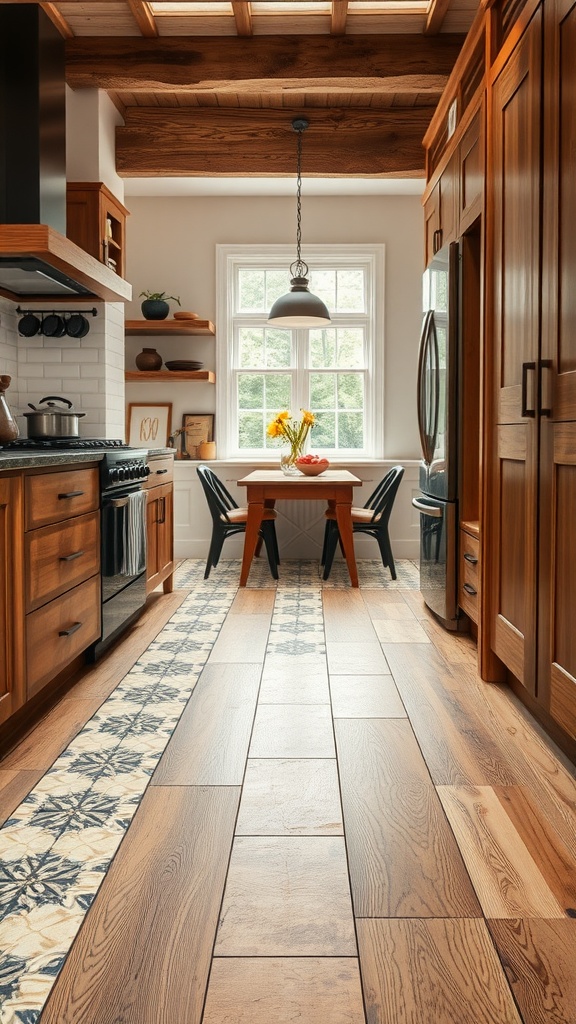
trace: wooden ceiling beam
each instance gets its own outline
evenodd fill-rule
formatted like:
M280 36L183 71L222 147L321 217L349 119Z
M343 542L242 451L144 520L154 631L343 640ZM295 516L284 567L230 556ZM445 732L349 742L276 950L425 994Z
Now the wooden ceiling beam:
M236 30L239 37L249 37L253 35L252 17L252 13L250 0L232 0L232 10L236 25Z
M126 111L126 126L116 128L116 166L119 174L126 177L235 175L282 176L295 174L295 153L292 120L301 110L202 109L129 107ZM421 142L435 108L431 106L416 108L315 110L304 140L302 166L304 176L360 176L419 175L424 173L424 152Z
M301 83L327 81L341 83L361 77L366 82L383 83L404 76L417 80L431 76L444 76L449 74L460 51L464 37L442 33L427 39L418 34L353 36L312 35L306 36L201 37L144 39L136 37L77 37L66 42L67 83L73 88L97 88L120 91L173 91L200 86L213 89L254 80L269 80L278 87L279 83L289 83L291 87L303 88Z
M331 22L330 31L332 35L342 35L346 32L346 27L348 8L348 0L332 0L331 15Z
M446 15L451 5L452 0L432 0L428 12L424 33L427 36L431 36L440 32L443 23Z
M72 39L74 34L70 26L64 17L54 3L43 2L38 5L46 14L58 30L63 38L68 39Z
M159 35L157 25L149 3L144 0L127 0L131 12L144 38L154 38Z

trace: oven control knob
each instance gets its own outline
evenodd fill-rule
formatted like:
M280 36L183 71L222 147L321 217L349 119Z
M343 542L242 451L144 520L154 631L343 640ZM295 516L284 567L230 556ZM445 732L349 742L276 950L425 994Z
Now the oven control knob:
M117 469L118 479L118 480L122 481L126 479L126 471L124 467L120 467Z
M143 479L147 478L150 473L149 467L144 465L140 465L138 472L139 479Z
M116 467L112 467L109 471L109 478L111 482L115 482L119 480L119 471Z

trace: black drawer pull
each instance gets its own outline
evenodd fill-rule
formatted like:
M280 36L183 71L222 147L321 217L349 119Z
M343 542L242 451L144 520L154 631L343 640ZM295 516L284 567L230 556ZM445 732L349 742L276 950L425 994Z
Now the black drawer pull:
M80 550L65 556L60 556L60 560L63 561L68 562L73 560L85 554L84 550Z
M477 596L477 592L476 590L472 585L468 583L464 583L463 586L463 590L467 593L473 596Z
M75 491L64 493L58 493L58 499L60 500L65 499L69 499L77 496L81 496L86 492L79 490L81 491Z
M474 565L478 564L478 558L468 552L465 552L463 556L465 560Z
M77 622L67 629L59 631L59 637L65 637L69 636L74 633L79 629L80 629L83 624L82 622Z
M159 469L161 470L156 470L156 475L162 475L168 473L168 469Z

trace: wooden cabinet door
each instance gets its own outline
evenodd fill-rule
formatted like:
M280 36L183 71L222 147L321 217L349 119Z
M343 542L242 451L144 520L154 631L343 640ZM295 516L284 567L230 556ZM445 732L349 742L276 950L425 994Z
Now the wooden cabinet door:
M441 246L441 242L438 244L440 237L440 184L438 183L430 194L424 205L425 235L425 266L427 267L435 254Z
M481 213L483 208L484 173L483 152L481 127L482 123L482 111L479 111L474 117L459 146L459 186L458 195L459 227L458 233L461 237Z
M458 238L458 155L456 151L450 159L440 179L440 212L441 248Z
M492 649L533 695L536 691L536 652L538 444L536 369L539 353L540 157L541 14L538 10L494 85L492 96L493 139L490 208L494 245L491 264L488 268L488 288L493 298L488 318L494 364L491 539L488 545Z
M150 488L147 493L147 582L146 589L148 594L152 591L173 572L173 483L163 485ZM170 592L171 588L171 582L163 587L166 592Z
M22 483L21 478L0 475L0 565L2 569L0 576L0 723L4 721L25 702L24 658L23 593L23 544Z
M574 155L576 151L576 121L574 117L574 99L566 85L574 78L574 55L576 51L576 3L572 0L549 0L545 8L544 105L543 309L542 317L540 507L539 695L553 717L569 735L576 739L576 566L574 556L576 513L576 317L575 281L576 277L576 235L573 227L576 217L576 190L574 186Z

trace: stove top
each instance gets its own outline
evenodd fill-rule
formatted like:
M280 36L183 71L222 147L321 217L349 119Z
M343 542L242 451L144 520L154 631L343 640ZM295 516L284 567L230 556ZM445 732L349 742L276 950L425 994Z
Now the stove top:
M27 451L56 450L102 450L119 449L130 450L130 446L120 439L87 438L81 437L68 437L66 438L50 438L42 439L20 438L10 442L0 447L8 451L22 450Z

